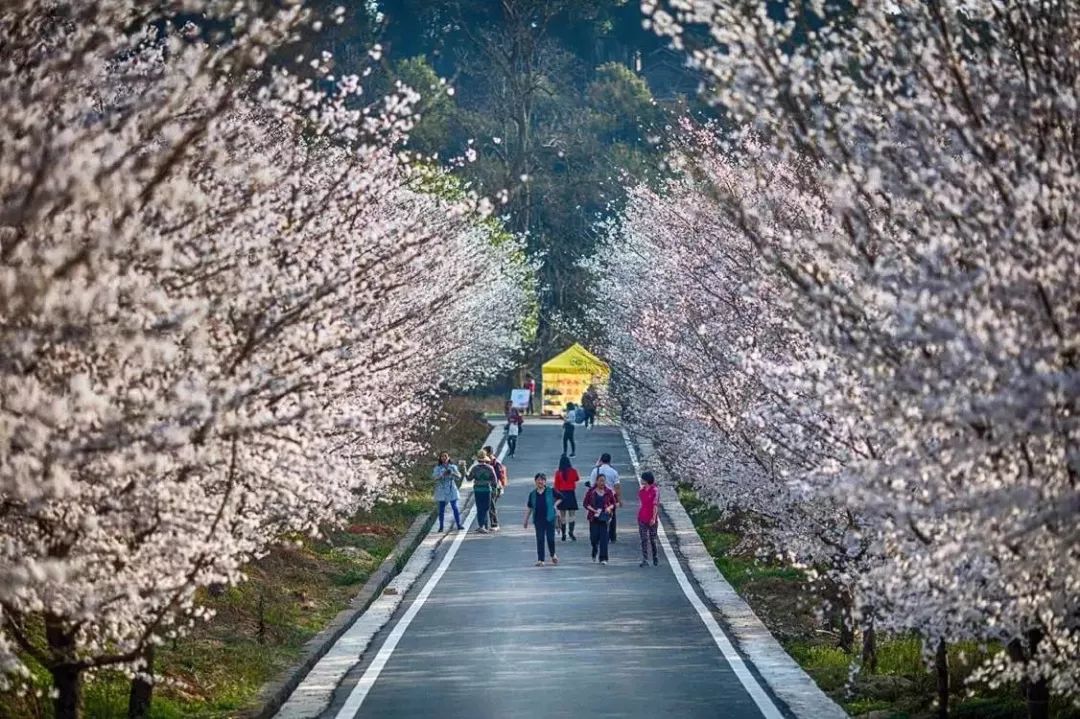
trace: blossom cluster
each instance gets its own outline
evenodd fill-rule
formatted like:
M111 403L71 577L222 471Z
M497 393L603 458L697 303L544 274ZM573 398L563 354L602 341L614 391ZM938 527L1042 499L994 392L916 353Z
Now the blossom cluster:
M764 545L828 573L852 591L864 622L923 635L930 646L967 637L1003 644L980 675L992 682L1018 681L1036 704L1046 693L1080 695L1080 450L1080 282L1080 249L1074 221L1080 198L1075 129L1080 87L1080 40L1073 2L812 3L767 9L757 2L645 2L654 29L671 37L711 79L710 90L735 130L705 131L687 125L673 163L679 176L660 192L637 188L618 232L606 244L603 322L636 330L610 341L613 363L628 370L619 385L630 415L661 442L667 460L717 502L758 516Z
M406 87L386 98L366 98L360 76L333 76L328 57L310 62L311 77L271 67L266 58L321 20L298 4L235 2L136 3L114 0L72 3L17 0L0 11L0 278L0 673L11 678L31 656L60 678L105 665L133 666L147 649L204 614L194 599L198 587L239 581L243 566L288 532L314 532L394 486L396 457L412 448L438 390L472 384L507 368L519 348L530 273L517 240L499 234L484 202L464 193L437 192L437 170L411 167L397 148L414 121L415 94ZM61 686L58 713L71 716L78 699Z

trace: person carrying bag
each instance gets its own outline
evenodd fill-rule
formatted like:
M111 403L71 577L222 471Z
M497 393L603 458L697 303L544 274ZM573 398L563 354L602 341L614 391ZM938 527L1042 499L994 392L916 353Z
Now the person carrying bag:
M614 493L606 487L606 477L600 473L595 479L595 483L587 492L584 501L590 528L590 538L593 562L599 561L600 565L606 565L608 561L609 525L616 505L616 499Z

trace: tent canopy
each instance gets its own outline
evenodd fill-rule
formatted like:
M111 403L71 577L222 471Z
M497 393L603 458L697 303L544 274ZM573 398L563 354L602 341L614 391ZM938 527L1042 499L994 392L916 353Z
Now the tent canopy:
M579 344L575 343L566 350L552 358L542 365L541 385L543 390L542 414L559 414L568 402L578 403L590 385L606 385L610 374L608 365Z
M610 373L609 366L578 343L574 343L567 349L544 363L542 367L543 372L583 374L597 375L606 380Z

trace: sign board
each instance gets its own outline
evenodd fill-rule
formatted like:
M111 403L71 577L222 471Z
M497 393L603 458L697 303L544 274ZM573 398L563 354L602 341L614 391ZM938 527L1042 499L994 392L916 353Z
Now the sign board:
M511 402L513 407L523 410L527 408L530 393L528 389L520 388L511 390Z

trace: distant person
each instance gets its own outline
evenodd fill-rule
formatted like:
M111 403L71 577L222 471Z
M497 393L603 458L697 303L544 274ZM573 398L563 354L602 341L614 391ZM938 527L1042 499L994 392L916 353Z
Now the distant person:
M574 434L575 426L574 422L575 416L575 407L573 403L568 403L563 414L563 423L562 454L567 455L571 458L575 457L576 453L576 444L574 438Z
M584 411L584 425L587 430L596 425L595 421L599 406L599 394L594 384L590 385L582 397L582 407Z
M502 495L507 484L507 471L505 466L498 459L491 446L484 446L483 449L490 459L490 463L498 481L491 493L489 510L490 524L491 531L499 531L499 521L496 506L499 499Z
M555 551L555 528L557 512L561 501L560 494L547 485L546 475L539 473L534 476L535 487L528 497L524 525L528 529L530 514L534 515L534 525L538 560L535 566L543 566L545 562L545 541L552 565L557 565L559 561Z
M490 502L492 494L498 484L498 479L491 464L491 459L485 450L480 450L476 456L476 463L469 473L468 478L473 481L473 492L477 513L478 533L485 534L490 533Z
M577 541L574 534L575 526L575 515L579 507L576 495L576 485L580 480L580 476L567 455L563 454L560 459L558 468L554 475L554 487L561 497L559 512L562 541L566 541L568 528L571 541Z
M658 566L657 539L659 508L659 493L655 483L655 478L652 472L648 471L641 474L642 485L638 494L640 506L637 518L641 545L642 560L638 566L643 567L648 566L647 542L651 546L652 560L653 566Z
M606 565L608 561L608 547L609 541L608 524L613 516L616 504L616 499L614 493L606 487L606 476L599 474L593 485L586 493L584 501L590 528L590 538L592 559L595 563L598 559L601 565Z
M460 496L457 483L461 478L461 473L456 464L451 463L449 454L443 451L438 458L438 462L432 472L432 477L435 481L434 498L438 506L439 531L444 532L444 515L446 506L449 502L452 509L456 528L463 529L461 522L458 504Z
M611 455L603 452L596 465L590 474L590 482L595 483L599 476L605 476L606 484L614 493L618 507L622 507L621 486L619 474L611 465ZM612 543L616 542L616 528L617 514L613 509L609 526L609 539Z
M520 411L514 407L510 407L507 416L507 426L512 425L516 425L518 429L518 435L520 436L523 426L524 419Z
M506 426L506 435L508 452L507 456L511 458L515 457L517 443L520 432L520 425L513 422L508 422Z
M525 377L524 388L529 391L526 413L531 415L535 413L534 404L534 399L536 391L536 382L531 373L526 373Z

